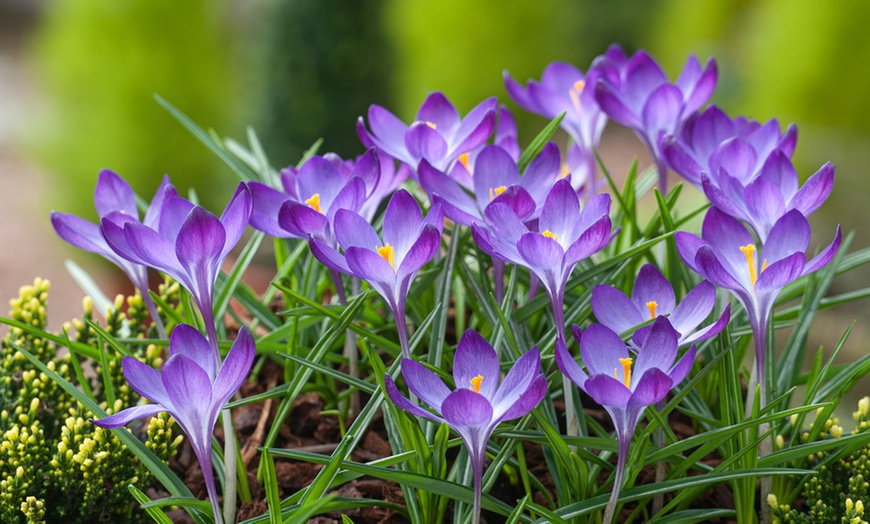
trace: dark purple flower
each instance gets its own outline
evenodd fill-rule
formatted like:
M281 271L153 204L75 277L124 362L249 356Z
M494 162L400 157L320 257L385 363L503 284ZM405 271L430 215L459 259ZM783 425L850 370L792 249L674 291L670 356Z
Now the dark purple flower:
M567 156L566 169L570 172L572 186L579 190L586 182L593 182L596 164L594 150L598 147L601 135L607 121L607 116L601 110L595 98L595 87L599 73L593 66L586 75L571 64L560 62L554 62L545 67L540 81L529 80L525 89L505 71L503 76L506 90L516 103L528 111L553 119L565 112L561 126L572 139L571 153Z
M683 380L691 369L695 355L694 345L677 361L678 335L665 317L657 317L635 360L618 334L599 324L593 324L580 336L580 353L586 368L585 373L571 355L562 340L556 341L555 358L559 369L608 412L613 422L618 444L618 458L614 486L604 521L610 523L621 486L629 445L637 424L646 408L663 400L669 391Z
M101 255L122 269L134 285L140 292L159 333L164 336L163 327L154 304L148 292L149 286L146 266L129 260L115 253L107 243L102 233L99 225L74 215L52 211L51 222L57 234L64 240L80 249ZM128 183L113 171L106 169L99 173L94 195L95 208L100 219L107 217L118 216L123 221L139 222L139 213L134 192ZM168 176L164 176L151 202L142 223L148 227L152 227L160 220L160 211L165 199L177 195L175 188L171 184Z
M434 257L440 246L443 217L440 205L435 205L424 219L416 201L406 190L399 190L392 197L385 212L383 224L383 242L367 220L354 212L342 209L336 213L334 226L336 239L344 254L312 236L309 241L312 252L318 260L332 270L352 275L365 280L382 295L387 302L396 321L404 356L410 357L405 324L405 305L410 285L419 270Z
M487 442L493 431L501 422L525 416L542 400L547 391L546 377L540 372L540 356L537 348L533 348L518 359L502 382L498 356L490 344L476 331L469 329L463 335L454 354L453 375L456 389L451 391L438 376L423 365L409 359L402 360L403 376L410 392L430 407L434 413L415 404L401 394L391 376L385 375L386 390L390 399L399 407L414 415L424 417L439 423L446 423L460 435L467 449L473 470L475 499L474 522L479 518L481 483Z
M497 99L490 98L482 102L462 118L447 98L441 92L434 92L427 97L410 126L406 125L394 115L379 105L369 106L368 123L371 131L367 130L362 116L357 123L357 134L365 147L376 147L416 171L419 162L424 159L441 171L446 171L462 154L470 152L485 143L495 128Z
M702 179L705 175L718 187L718 176L721 170L740 180L745 185L758 176L766 160L775 150L779 150L789 159L792 155L797 141L797 128L792 124L782 134L778 121L774 118L764 124L741 117L731 119L719 108L713 105L702 112L694 114L687 119L677 135L664 137L662 144L662 152L669 167L679 174L699 190L703 190Z
M610 198L607 194L594 195L581 210L578 197L568 180L559 180L554 185L547 196L538 224L538 231L531 231L507 204L493 203L485 209L485 223L476 222L471 226L475 241L486 253L503 261L528 267L540 279L550 298L557 324L558 333L564 340L563 306L564 292L568 277L577 263L605 247L612 239L612 228L609 216Z
M759 246L750 231L741 223L713 206L704 218L701 238L689 233L677 232L675 238L680 257L692 270L716 285L730 290L746 310L755 339L757 375L765 392L764 366L765 346L775 299L783 287L801 277L822 268L832 260L839 248L841 235L839 226L831 244L809 262L805 254L810 240L810 227L805 217L797 210L789 211L773 225L765 242Z
M549 142L527 167L525 173L521 176L515 160L501 146L485 146L476 157L473 166L468 168L470 183L467 187L472 194L468 193L454 176L449 176L431 166L425 161L421 161L418 174L420 183L430 196L433 203L440 203L446 216L457 223L469 226L475 221L484 221L484 210L491 204L501 202L511 207L521 220L528 221L537 219L543 208L546 196L560 175L560 155L556 145Z
M158 269L176 280L190 292L202 315L213 348L215 361L219 364L220 358L218 351L212 307L214 286L218 273L230 251L239 240L249 221L252 206L250 191L245 184L241 183L219 220L215 215L183 198L175 196L166 199L161 207L159 220L150 226L134 220L125 220L126 215L116 211L102 218L101 225L102 231L110 247L119 255L131 261Z
M644 51L638 51L629 59L619 47L614 45L592 65L601 75L595 86L595 97L600 107L610 119L633 130L644 143L654 158L659 174L659 186L663 194L666 190L666 168L660 146L661 136L677 134L684 120L697 111L708 101L714 90L717 80L717 68L714 60L710 59L703 70L697 56L691 55L676 82L671 82L657 63Z
M164 411L168 412L178 423L187 436L200 464L216 522L223 522L220 510L211 457L212 434L218 415L225 404L238 390L249 373L255 354L255 342L246 327L241 329L222 365L215 365L210 344L195 328L182 324L176 327L171 336L169 349L170 355L161 373L132 357L124 357L122 365L125 378L134 390L153 403L134 406L99 420L91 420L94 424L106 428L119 428L133 420L152 416Z
M698 326L709 316L715 304L716 294L715 287L707 281L703 281L690 291L677 306L673 287L654 264L646 264L640 269L630 300L621 290L605 285L599 285L594 288L591 297L592 308L598 322L615 332L620 334L639 325L665 315L678 334L678 345L682 346L713 337L723 330L730 318L730 304L717 321L699 330ZM632 344L639 348L652 326L646 326L637 330L632 337Z

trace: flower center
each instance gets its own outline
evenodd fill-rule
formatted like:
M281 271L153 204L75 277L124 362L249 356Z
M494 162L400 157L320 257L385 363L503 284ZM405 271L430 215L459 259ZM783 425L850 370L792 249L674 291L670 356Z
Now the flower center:
M750 276L751 285L754 287L756 283L758 275L754 256L756 249L755 244L749 244L744 246L740 246L740 250L742 251L746 258ZM766 270L767 260L762 261L761 271Z
M655 319L656 317L657 302L655 301L650 301L646 303L646 305L650 314L650 319Z
M322 214L322 210L320 206L320 197L319 193L316 193L308 199L303 202L314 210Z
M395 257L394 248L389 244L391 243L387 243L382 247L377 247L376 249L378 254L383 258L388 261L391 267L395 270Z
M619 361L623 368L624 379L623 382L626 387L630 389L631 379L631 366L633 362L633 358L627 357L629 358L620 358ZM619 380L617 368L614 368L614 377Z
M500 195L501 194L507 189L506 186L500 186L498 187L489 189L489 193L490 201L494 200L495 197Z
M570 174L571 176L571 171L567 163L568 162L562 162L558 179L562 179L567 178Z
M585 80L577 80L572 86L569 90L569 96L576 111L579 115L581 113L580 96L585 87Z
M558 236L547 229L541 234L545 237L550 238L558 242Z
M435 123L428 121L426 121L425 124L434 130L438 128L437 127Z
M469 164L469 158L470 154L467 152L462 154L458 157L458 161L462 164L467 172L471 175L473 174Z
M480 388L481 384L484 379L483 375L478 375L470 380L471 385L470 390L476 393L480 393Z

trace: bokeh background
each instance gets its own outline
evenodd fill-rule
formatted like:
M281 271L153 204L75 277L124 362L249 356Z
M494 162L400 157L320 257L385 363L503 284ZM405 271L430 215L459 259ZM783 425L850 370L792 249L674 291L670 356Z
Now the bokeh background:
M149 199L165 172L182 192L192 188L207 207L218 212L237 184L237 178L152 99L157 92L203 126L242 141L249 126L257 131L274 166L290 165L319 137L325 140L322 150L349 156L361 153L353 122L374 102L409 120L428 91L441 90L464 112L492 94L516 110L503 91L502 72L507 69L516 79L538 78L548 62L563 59L584 69L614 41L630 52L645 47L674 78L690 53L716 57L721 75L713 100L731 114L798 124L800 136L795 161L803 179L828 160L837 165L837 182L829 202L811 219L819 242L830 240L836 224L855 234L854 247L870 246L866 217L870 139L870 3L865 0L537 0L438 0L124 0L0 0L0 214L0 300L6 301L35 276L50 278L54 284L49 314L54 326L80 312L81 293L62 265L68 257L93 272L110 297L126 284L94 255L74 251L53 235L47 214L53 208L94 218L92 192L98 170L108 166L129 180L137 192ZM870 328L867 304L826 315L814 333L816 343L831 348L853 318L859 321L848 347L854 353L867 352L863 342ZM649 161L634 136L610 125L601 146L617 172L638 156L644 169ZM542 118L517 111L521 144L527 144L546 122ZM837 281L836 292L867 286L870 274L858 271Z

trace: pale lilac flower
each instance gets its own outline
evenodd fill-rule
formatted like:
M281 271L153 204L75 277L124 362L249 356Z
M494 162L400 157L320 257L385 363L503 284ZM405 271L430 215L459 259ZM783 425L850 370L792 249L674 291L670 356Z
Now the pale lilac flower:
M502 382L498 356L490 344L476 331L469 329L462 335L454 356L453 372L455 388L452 392L437 375L422 365L410 359L402 360L403 375L410 392L430 407L434 413L417 405L401 394L391 376L385 375L385 384L389 398L399 407L414 415L424 417L439 423L446 423L460 435L467 449L472 466L474 485L474 523L479 521L482 476L487 442L494 430L501 422L525 416L542 400L547 391L546 377L540 372L540 356L537 348L531 349L518 359Z
M357 123L357 134L365 147L376 147L408 166L415 172L420 161L424 159L441 171L446 171L462 154L470 152L484 144L491 135L495 127L497 101L494 97L483 101L462 118L447 98L441 92L434 92L426 98L412 123L407 125L381 106L371 105L368 114L368 124L371 130L366 129L365 121L360 117Z
M646 407L662 401L670 391L685 378L691 369L695 356L695 347L691 347L681 359L677 360L678 335L665 317L658 316L635 359L618 334L599 324L593 324L580 336L580 352L586 371L579 366L567 349L562 339L556 342L555 357L559 369L608 412L613 422L618 444L618 457L613 490L605 515L604 522L611 522L617 499L622 486L626 460L631 439Z
M160 336L165 336L164 329L149 291L147 270L146 266L118 255L108 244L102 233L99 225L74 215L52 211L51 222L57 234L65 241L81 249L101 255L122 269L133 284L140 292ZM106 169L99 173L94 195L95 208L100 219L118 216L123 221L139 222L139 213L134 192L128 183L113 171ZM177 195L175 188L171 184L168 176L164 176L150 204L142 223L148 227L153 227L160 219L160 213L164 200Z
M216 522L223 522L215 483L211 456L213 428L224 405L238 390L250 371L255 354L255 342L246 327L241 329L223 363L216 365L209 342L192 326L181 324L176 327L171 335L169 348L170 356L160 372L132 357L124 357L122 363L125 378L134 391L153 403L134 406L99 420L91 420L94 424L106 428L119 428L133 420L153 416L165 410L175 419L186 435L200 464Z
M711 313L715 304L716 295L715 286L704 280L694 288L677 305L673 287L654 264L646 264L641 269L636 280L630 300L622 291L608 285L599 285L594 288L591 297L591 305L597 321L617 333L623 333L639 325L655 319L659 316L666 316L679 336L678 345L682 346L709 339L723 330L730 318L730 303L717 321L700 329L697 328ZM637 349L641 346L652 326L645 326L634 332L630 343Z

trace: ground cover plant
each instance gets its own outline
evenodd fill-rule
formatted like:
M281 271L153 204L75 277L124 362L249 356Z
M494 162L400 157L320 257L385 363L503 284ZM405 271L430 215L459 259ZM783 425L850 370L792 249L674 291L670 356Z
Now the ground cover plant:
M863 522L870 440L867 398L859 401L855 430L847 435L834 412L870 369L870 355L843 365L837 357L851 330L813 350L808 341L816 312L863 298L870 288L830 295L832 280L870 260L870 249L851 250L851 235L810 229L808 218L832 192L835 168L827 163L802 183L792 163L797 128L752 121L706 105L717 84L717 66L691 56L675 82L643 50L629 55L615 45L583 71L557 62L525 85L504 74L507 93L522 108L552 119L529 144L520 144L511 112L492 97L462 116L442 93L430 93L409 125L376 104L356 124L363 151L354 160L320 153L330 142L315 144L296 165L279 170L270 164L253 129L244 143L202 129L166 100L157 100L242 179L220 217L196 204L195 191L184 198L166 176L150 202L138 197L120 175L105 169L97 178L94 199L98 223L55 211L50 220L61 239L119 264L138 291L110 302L74 264L73 273L89 294L84 315L58 334L45 330L46 283L38 281L14 302L2 355L0 498L5 522L140 520L200 522ZM596 154L607 121L632 128L654 158L651 168L611 174ZM244 277L256 259L273 258L275 271L265 295L256 294ZM57 498L62 479L75 474L82 497ZM685 193L697 190L705 199L687 207ZM162 274L161 287L150 290L149 275Z

